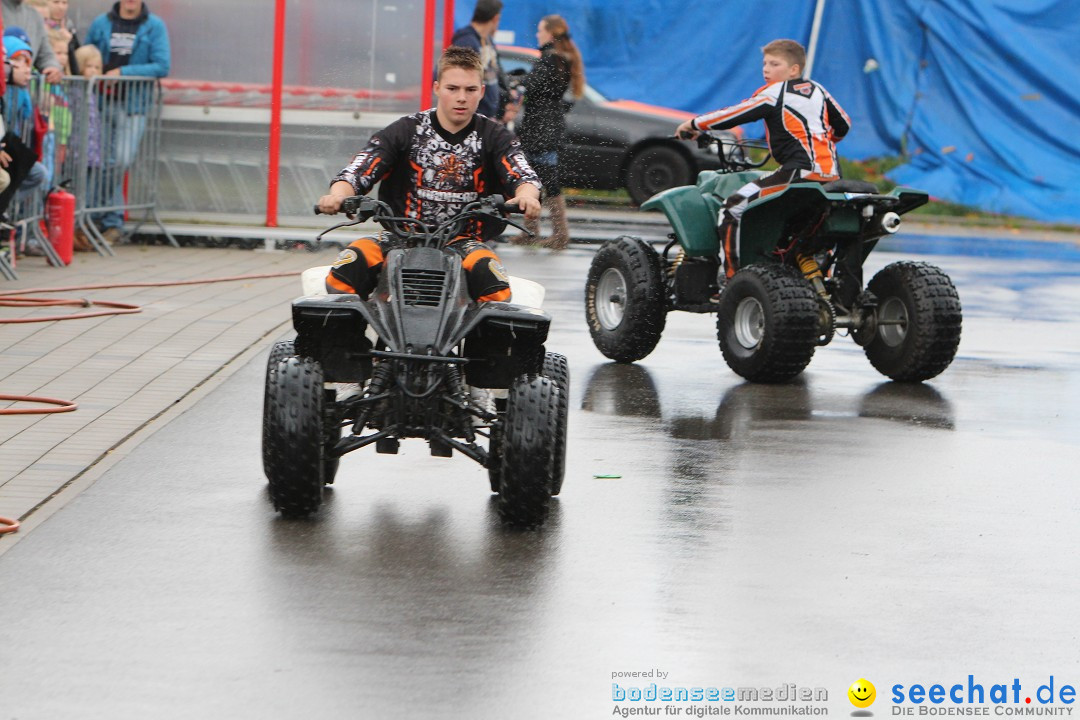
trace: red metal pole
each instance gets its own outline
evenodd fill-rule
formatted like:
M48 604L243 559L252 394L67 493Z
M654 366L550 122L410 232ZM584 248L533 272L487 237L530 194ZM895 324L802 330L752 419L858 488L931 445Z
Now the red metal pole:
M444 21L443 44L443 49L451 46L455 28L454 15L454 8L455 4L454 0L445 0L444 5Z
M433 51L436 9L436 0L426 0L425 8L424 31L420 91L420 110L425 110L429 108L432 91L432 82L434 63L434 55Z
M266 227L278 227L278 202L279 180L283 73L285 38L286 0L276 0L271 101L271 116L269 142L269 163L266 220Z

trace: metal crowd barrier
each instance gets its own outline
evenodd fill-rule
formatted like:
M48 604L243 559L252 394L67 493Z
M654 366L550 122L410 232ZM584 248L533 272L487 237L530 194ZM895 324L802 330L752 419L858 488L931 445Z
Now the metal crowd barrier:
M15 229L19 249L23 251L32 236L52 265L63 265L43 229L46 197L53 188L64 185L76 196L76 224L100 255L115 255L96 224L109 217L111 224L122 228L126 220L138 218L133 233L151 219L173 246L179 246L158 217L158 156L160 147L162 93L158 79L130 77L67 78L54 85L35 75L27 89L33 105L48 122L48 132L43 134L40 120L36 136L34 114L25 112L25 104L16 101L10 90L5 110L5 124L31 148L43 142L41 158L47 177L43 186L17 193L6 211ZM0 255L0 275L14 277L14 268Z
M98 77L90 79L68 78L64 81L70 91L69 100L74 100L73 116L77 142L71 147L65 165L70 171L77 203L76 222L100 254L114 254L95 223L112 213L115 226L121 226L125 217L142 213L132 233L151 219L174 247L180 247L158 217L158 172L157 157L160 151L162 94L159 81L153 78L121 77Z

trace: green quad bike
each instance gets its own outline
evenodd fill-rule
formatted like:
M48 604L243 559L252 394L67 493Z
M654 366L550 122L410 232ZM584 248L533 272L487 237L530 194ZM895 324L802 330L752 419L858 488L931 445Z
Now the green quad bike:
M700 172L696 185L671 188L648 199L641 208L663 210L673 230L661 254L640 238L625 236L603 242L591 263L586 286L586 317L595 346L609 359L628 363L643 359L654 349L664 329L667 312L717 313L717 335L724 359L733 371L751 382L784 382L804 371L817 347L828 344L840 329L848 332L876 369L893 380L919 382L945 371L956 355L961 329L961 305L954 284L938 267L922 262L897 261L883 268L863 287L861 266L880 238L897 231L903 214L928 202L927 192L900 187L882 195L869 183L847 180L797 183L749 203L741 219L741 268L724 283L716 223L726 197L765 172L758 170L769 158L753 163L750 153L765 149L756 141L720 141L702 136L698 142L711 143L722 160L722 170Z

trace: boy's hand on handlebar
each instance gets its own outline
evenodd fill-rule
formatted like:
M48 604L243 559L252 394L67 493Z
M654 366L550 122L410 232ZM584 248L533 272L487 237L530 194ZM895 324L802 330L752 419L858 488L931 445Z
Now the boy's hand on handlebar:
M337 214L341 207L342 203L345 198L334 194L328 194L321 197L317 204L320 213L331 215Z
M526 183L521 185L513 198L506 201L505 205L514 205L521 209L527 220L535 220L539 219L541 211L541 205L539 197L539 190L536 186Z
M317 205L319 212L331 215L335 214L341 210L342 203L347 199L355 195L355 191L351 184L345 181L337 181L332 184L329 193L321 197Z
M678 126L675 132L675 136L681 139L686 139L691 140L697 138L700 133L698 130L694 129L691 124L693 120L686 120Z

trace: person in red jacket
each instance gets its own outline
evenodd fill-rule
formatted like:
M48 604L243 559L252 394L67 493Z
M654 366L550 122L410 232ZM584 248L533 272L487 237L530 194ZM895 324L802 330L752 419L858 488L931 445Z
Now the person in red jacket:
M764 120L771 155L781 166L776 172L745 185L728 198L718 220L718 228L724 256L725 277L731 277L738 268L739 248L739 221L748 204L759 197L778 191L789 183L801 181L829 182L840 178L840 171L835 144L849 132L851 123L844 111L823 86L801 76L805 65L805 49L793 40L773 40L762 48L764 85L747 100L685 121L675 130L678 136L694 138L702 131L727 129L756 120Z

